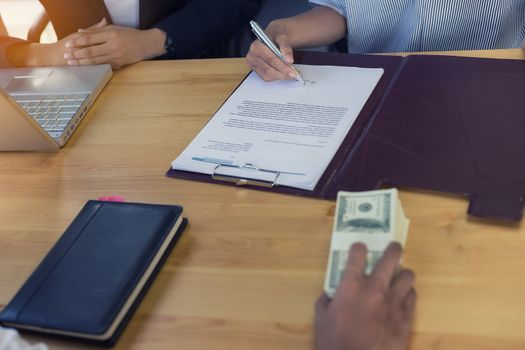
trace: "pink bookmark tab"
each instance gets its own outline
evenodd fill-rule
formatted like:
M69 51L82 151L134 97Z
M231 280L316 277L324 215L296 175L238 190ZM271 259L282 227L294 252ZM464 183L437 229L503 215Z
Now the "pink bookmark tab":
M105 196L104 197L100 197L96 200L102 201L115 202L123 202L125 201L124 197L118 196Z

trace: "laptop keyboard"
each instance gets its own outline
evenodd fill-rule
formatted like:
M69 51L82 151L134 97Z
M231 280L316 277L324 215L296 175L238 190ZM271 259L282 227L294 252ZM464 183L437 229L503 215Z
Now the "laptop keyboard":
M62 94L58 95L15 95L11 97L36 121L44 130L55 135L60 135L66 128L69 123L89 96L89 94Z

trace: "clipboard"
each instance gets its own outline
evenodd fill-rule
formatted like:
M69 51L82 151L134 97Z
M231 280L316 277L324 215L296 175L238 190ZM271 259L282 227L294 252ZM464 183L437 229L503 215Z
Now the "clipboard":
M307 52L296 52L296 62L302 64L351 66L384 69L384 74L313 191L302 190L258 182L254 179L206 175L170 169L166 176L184 179L219 183L288 194L335 200L338 191L358 191L371 190L386 186L423 189L464 195L470 198L468 213L473 216L514 221L521 220L525 203L525 114L523 110L525 98L525 61L509 60L417 55L407 57Z

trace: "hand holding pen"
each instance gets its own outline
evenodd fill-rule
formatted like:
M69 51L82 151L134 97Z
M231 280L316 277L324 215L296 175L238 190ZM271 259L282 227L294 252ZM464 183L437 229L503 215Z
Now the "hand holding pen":
M253 41L246 59L248 66L258 74L264 81L285 80L290 80L295 79L304 84L304 80L299 72L293 65L294 60L293 55L293 50L288 42L288 38L283 34L279 34L274 37L275 43L269 38L256 22L251 22L252 29L258 40Z

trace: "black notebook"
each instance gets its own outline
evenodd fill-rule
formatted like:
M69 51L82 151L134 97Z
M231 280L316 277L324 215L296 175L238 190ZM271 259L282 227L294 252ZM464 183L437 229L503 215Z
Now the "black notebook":
M107 345L113 345L142 298L187 224L187 220L182 217L182 207L177 206L89 201L37 268L0 315L2 325L19 329L75 338Z

